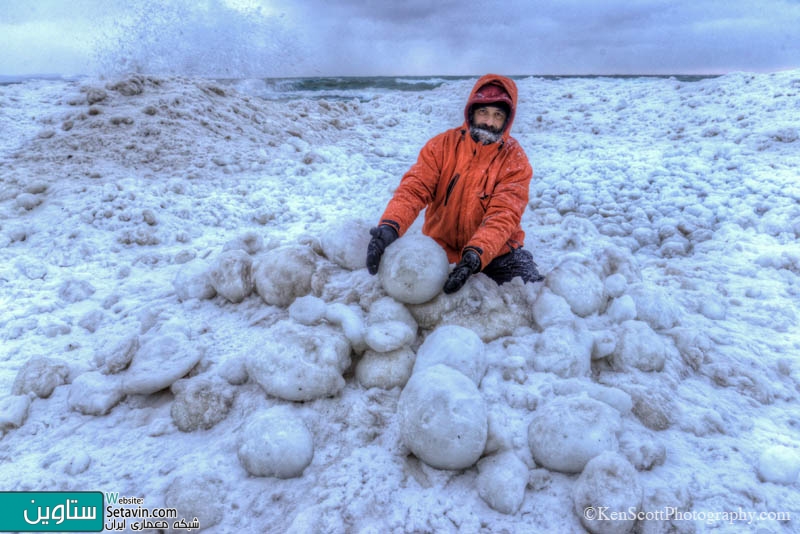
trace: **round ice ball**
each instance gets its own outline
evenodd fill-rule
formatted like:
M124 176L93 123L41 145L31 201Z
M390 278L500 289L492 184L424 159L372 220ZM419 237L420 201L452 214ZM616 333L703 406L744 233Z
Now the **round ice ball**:
M798 475L800 472L800 450L778 445L777 445L769 447L763 451L759 458L757 467L759 478L763 481L787 485L791 485L798 481Z
M599 311L605 305L606 297L602 281L589 267L572 259L567 259L547 275L547 285L552 292L563 297L567 302L574 313L581 317L586 317Z
M585 396L559 397L537 410L528 428L529 447L536 462L551 470L567 473L580 473L591 459L606 451L615 451L619 448L617 435L621 429L621 418L619 412L602 402Z
M632 531L636 522L636 517L641 508L643 495L643 490L636 470L624 456L614 452L606 451L589 461L573 487L573 500L574 510L584 527L592 534L626 534Z
M477 334L468 328L456 325L444 325L439 327L429 335L418 349L414 369L414 373L437 364L444 364L462 373L479 385L486 371L487 363L483 342Z
M299 477L312 460L314 451L312 435L302 420L280 408L272 408L248 420L244 428L238 452L239 460L247 471L253 476L267 476L285 479Z
M479 459L485 448L488 432L488 417L485 403L475 383L460 372L442 364L438 364L413 374L401 394L398 405L401 435L404 443L417 457L432 467L442 469L463 469L471 466Z
M423 235L407 235L398 239L387 248L382 258L379 269L379 277L385 291L398 301L409 304L419 304L429 301L441 291L449 272L449 265L445 251L432 239Z
M367 249L370 239L369 226L364 220L346 220L334 224L322 233L320 240L321 247L325 256L342 267L351 270L356 270L364 267L364 253Z

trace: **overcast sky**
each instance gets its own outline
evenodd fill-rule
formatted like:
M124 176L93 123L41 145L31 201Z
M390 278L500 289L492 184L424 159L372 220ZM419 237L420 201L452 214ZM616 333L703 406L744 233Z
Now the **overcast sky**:
M476 75L490 71L511 74L630 74L723 73L733 71L769 72L800 67L800 0L506 0L501 2L464 0L140 0L0 0L0 74L19 75L36 73L91 74L100 69L139 69L157 73L258 76L371 75Z

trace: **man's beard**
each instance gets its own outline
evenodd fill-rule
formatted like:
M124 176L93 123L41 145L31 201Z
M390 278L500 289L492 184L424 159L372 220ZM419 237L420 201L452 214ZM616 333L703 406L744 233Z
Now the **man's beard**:
M502 137L503 128L497 128L487 125L480 125L470 124L470 132L472 139L476 142L486 145L498 142Z

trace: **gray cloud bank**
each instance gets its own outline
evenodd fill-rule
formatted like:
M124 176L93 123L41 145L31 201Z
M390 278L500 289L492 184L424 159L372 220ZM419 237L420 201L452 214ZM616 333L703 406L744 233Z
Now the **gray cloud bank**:
M800 67L800 1L796 0L557 0L486 2L445 0L431 4L429 0L397 2L310 0L189 0L122 2L118 0L37 1L7 0L0 15L0 74L60 73L69 74L114 70L138 70L163 73L220 76L399 75L474 75L490 71L512 74L630 74L721 73L739 70L766 72Z

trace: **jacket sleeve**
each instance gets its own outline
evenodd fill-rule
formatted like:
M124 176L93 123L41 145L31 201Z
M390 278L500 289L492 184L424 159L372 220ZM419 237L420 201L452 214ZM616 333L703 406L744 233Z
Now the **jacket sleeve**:
M479 227L464 248L477 248L481 253L482 268L499 255L508 251L503 250L509 240L518 228L523 214L528 204L530 183L533 172L526 155L518 144L512 148L513 152L504 164L493 191L488 201L488 206L482 221Z
M403 235L414 222L422 209L432 202L441 173L441 164L443 145L443 136L439 135L430 140L421 150L416 163L405 173L381 217L379 224L388 224L394 227L399 236Z

